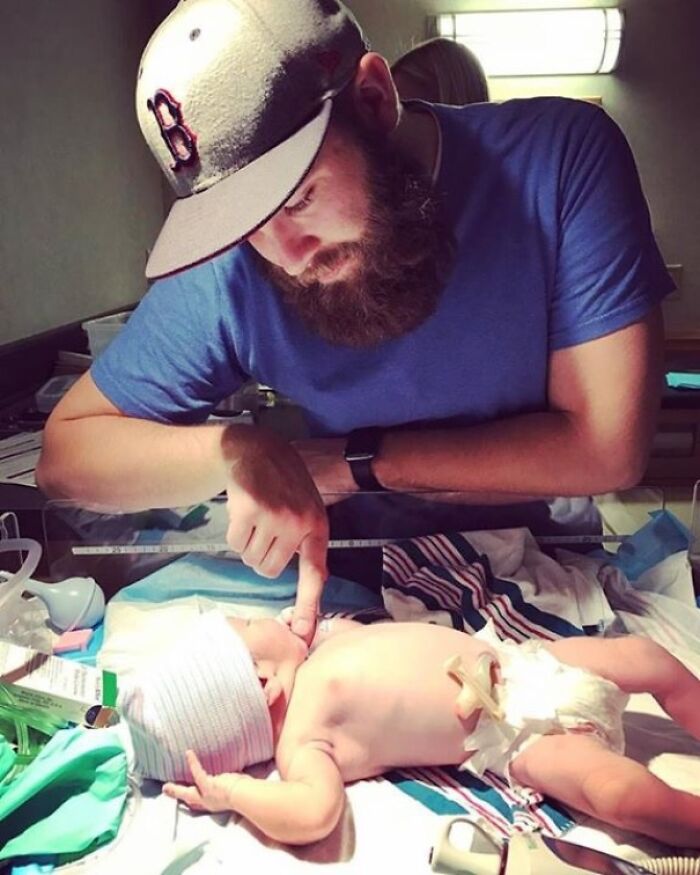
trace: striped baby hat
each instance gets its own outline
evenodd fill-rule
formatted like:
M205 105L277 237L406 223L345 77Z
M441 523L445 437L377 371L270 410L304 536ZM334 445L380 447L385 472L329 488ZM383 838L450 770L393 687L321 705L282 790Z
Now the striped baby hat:
M117 708L130 729L136 770L144 778L190 783L192 779L185 757L186 748L194 750L208 773L237 772L251 765L268 760L273 756L273 738L271 721L265 697L250 654L241 637L231 628L224 615L216 610L200 615L186 630L186 637L174 647L164 650L120 684Z

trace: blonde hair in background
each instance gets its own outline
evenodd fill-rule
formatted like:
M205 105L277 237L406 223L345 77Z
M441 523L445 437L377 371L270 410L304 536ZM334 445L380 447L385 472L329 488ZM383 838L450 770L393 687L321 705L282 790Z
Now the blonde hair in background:
M419 98L431 102L455 105L489 101L488 83L481 64L475 54L461 43L442 37L436 37L417 45L396 59L391 69L401 99Z

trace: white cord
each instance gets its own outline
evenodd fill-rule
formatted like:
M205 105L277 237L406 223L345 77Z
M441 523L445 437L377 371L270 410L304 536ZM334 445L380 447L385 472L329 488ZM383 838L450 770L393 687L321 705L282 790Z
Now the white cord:
M639 865L654 875L700 875L700 858L682 857L666 857L662 858L645 858L639 861Z

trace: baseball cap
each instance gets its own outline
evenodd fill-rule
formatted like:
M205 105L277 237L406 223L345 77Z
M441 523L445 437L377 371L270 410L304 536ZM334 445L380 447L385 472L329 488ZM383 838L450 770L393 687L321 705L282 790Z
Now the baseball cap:
M147 278L163 276L196 264L235 244L267 221L293 193L315 160L327 132L333 98L353 78L359 59L369 48L352 13L339 0L182 0L150 38L141 60L136 93L137 114L143 135L177 196L150 255L146 271Z

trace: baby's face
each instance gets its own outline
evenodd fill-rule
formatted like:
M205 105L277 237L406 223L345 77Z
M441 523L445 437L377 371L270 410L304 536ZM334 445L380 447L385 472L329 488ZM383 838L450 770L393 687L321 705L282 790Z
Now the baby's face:
M278 665L291 662L298 666L305 660L308 654L308 648L304 641L292 633L289 627L284 623L276 619L270 618L253 619L229 618L229 622L242 638L249 650L253 659L257 663L264 661L270 661Z
M287 706L291 696L297 668L304 662L308 654L308 648L304 641L292 633L287 625L275 619L242 619L229 617L228 621L232 627L241 637L249 650L267 702L272 720L275 740L279 738Z

